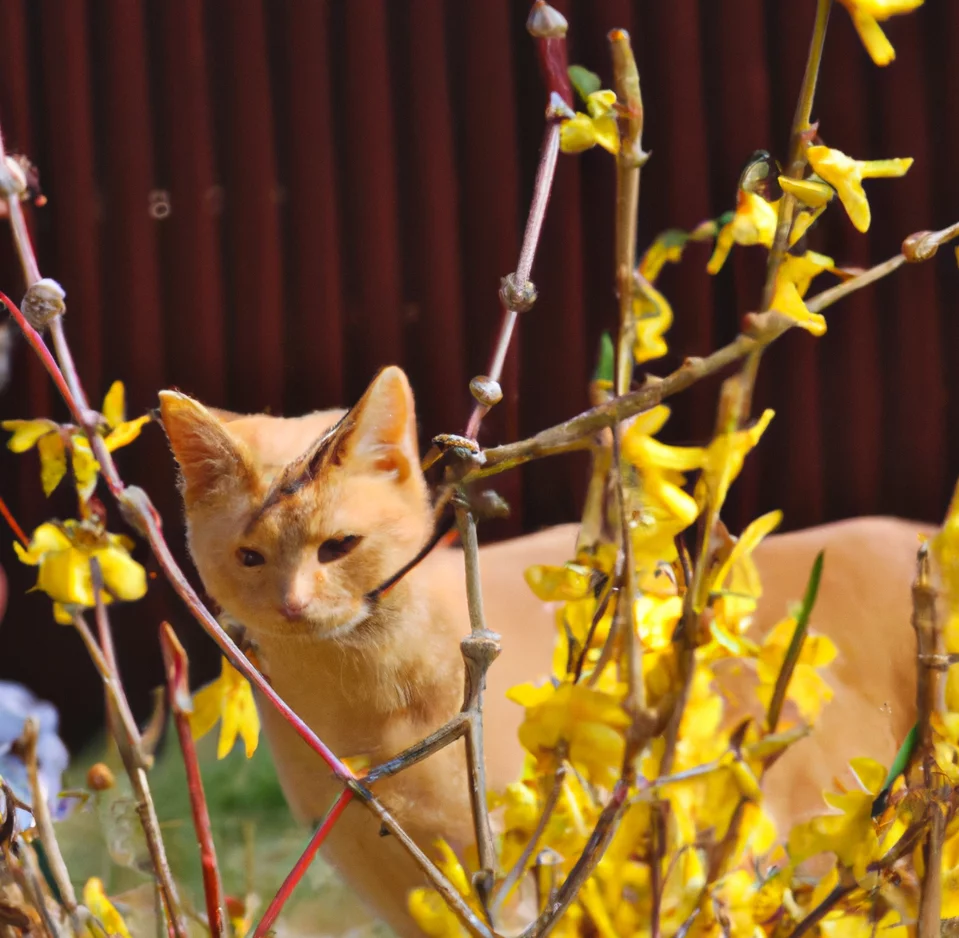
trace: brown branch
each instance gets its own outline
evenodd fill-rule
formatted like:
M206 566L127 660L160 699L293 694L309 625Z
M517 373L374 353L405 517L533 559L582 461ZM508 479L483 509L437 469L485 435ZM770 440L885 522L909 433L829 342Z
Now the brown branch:
M818 0L816 16L804 74L791 129L789 155L785 175L797 181L803 177L807 163L805 154L811 116L828 22L832 6L832 0ZM775 289L777 275L786 252L795 212L796 197L785 191L780 200L776 230L767 263L767 274L762 297L761 309L765 311L770 308Z
M941 803L941 785L936 783L935 740L933 721L939 710L941 672L929 664L942 653L942 637L937 618L935 587L931 584L929 545L924 543L917 554L917 570L912 592L913 608L912 622L917 639L917 721L919 736L917 753L922 763L923 783L930 800L931 819L924 846L924 871L921 884L917 938L937 938L940 932L942 847L945 833L945 817Z
M526 867L536 850L548 824L558 804L561 795L566 773L565 763L561 760L554 773L552 785L544 803L542 812L533 831L519 856L498 887L490 906L491 912L494 916L509 895L513 888L526 871Z
M554 923L561 917L577 895L581 887L592 874L602 857L626 806L629 784L622 779L616 783L609 801L604 808L580 856L560 888L548 898L542 912L522 933L520 938L538 938L548 933Z
M592 445L590 438L603 429L646 411L704 379L715 375L746 356L758 346L768 346L796 325L793 321L775 312L745 317L755 330L752 334L742 333L733 341L703 358L689 357L679 368L663 378L650 376L643 387L595 406L570 419L541 431L526 439L483 450L476 467L467 472L461 480L464 484L512 469L533 460L588 448ZM873 283L891 273L907 261L906 254L902 253L808 300L805 305L812 312L819 312L848 295ZM959 237L959 224L929 235L927 243L943 242ZM916 263L928 259L924 256L915 256Z
M468 717L466 732L471 805L481 874L475 881L484 906L488 906L498 865L488 811L483 738L483 697L488 669L501 650L499 635L487 629L483 604L479 565L479 552L475 520L469 509L457 503L456 516L464 553L467 595L471 632L461 643L465 667L465 685L463 711Z
M103 682L108 694L108 702L120 717L119 726L115 720L108 721L122 761L136 797L136 810L143 830L169 927L177 938L186 938L187 930L182 914L179 896L169 865L149 784L139 731L132 719L124 720L123 713L129 714L129 707L119 674L104 653L103 661L112 680ZM101 634L107 636L110 630L108 615L103 601L104 585L99 564L95 557L90 559L91 580L96 606L96 615ZM112 638L106 640L112 657ZM83 622L82 617L77 615L74 623Z
M39 726L33 717L26 719L21 738L23 759L26 769L31 792L32 811L39 838L46 854L51 874L60 894L74 930L79 934L84 928L83 916L63 858L53 825L46 794L39 772L37 750Z
M207 910L207 922L212 938L221 938L226 927L226 907L202 779L188 715L193 706L189 690L189 663L186 653L170 625L164 621L160 628L160 642L165 665L170 707L172 711L185 767L194 828L200 850L203 884Z

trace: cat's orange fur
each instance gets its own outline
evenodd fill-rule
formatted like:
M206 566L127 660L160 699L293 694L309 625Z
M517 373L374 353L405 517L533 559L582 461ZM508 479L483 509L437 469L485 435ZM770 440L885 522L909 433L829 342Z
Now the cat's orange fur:
M418 464L413 397L403 371L392 367L381 372L359 403L325 440L314 444L344 413L329 410L293 420L212 412L174 391L161 394L163 422L180 466L192 555L206 588L228 615L245 625L278 692L338 754L383 761L440 726L461 706L463 679L459 642L469 630L461 553L455 548L437 549L371 610L362 597L411 558L430 533L429 495ZM820 794L854 755L867 754L888 762L913 720L915 686L910 594L919 526L893 519L869 518L768 538L755 555L765 590L755 628L762 635L801 594L816 552L825 547L827 561L812 626L831 637L840 651L830 677L836 693L815 734L796 745L768 774L767 802L782 827L823 807ZM522 711L503 697L507 687L548 673L555 632L553 609L535 599L522 581L523 569L534 563L562 564L573 552L576 529L572 524L481 549L481 566L488 623L502 635L503 652L490 671L486 710L488 779L498 789L516 777L523 757L515 735ZM422 879L403 851L361 806L350 805L323 851L358 893L402 935L419 934L406 911L405 893ZM439 835L461 849L473 841L462 743L376 785L378 792L418 843L427 851ZM299 816L314 820L324 813L339 789L320 761L270 707L263 707L264 727L288 801ZM362 536L343 556L330 560L329 540ZM240 550L258 551L266 562L253 568L242 565Z

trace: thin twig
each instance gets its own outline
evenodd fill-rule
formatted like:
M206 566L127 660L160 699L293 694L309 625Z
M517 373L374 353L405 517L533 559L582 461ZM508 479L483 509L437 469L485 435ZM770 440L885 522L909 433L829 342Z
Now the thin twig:
M29 547L29 539L18 523L4 500L0 496L0 514L1 515L25 549Z
M212 938L222 938L227 923L225 902L202 778L188 715L192 705L189 689L189 663L186 653L169 624L163 621L160 628L160 643L166 671L169 702L173 715L184 763L194 828L200 850L203 884L207 910L207 919Z
M923 785L930 799L931 820L924 846L924 871L921 884L918 918L918 938L937 938L940 932L942 851L946 823L941 801L942 787L936 780L937 774L933 721L940 708L939 704L941 672L928 664L941 653L942 639L936 608L936 592L931 582L929 545L925 542L918 551L917 570L912 592L913 610L912 622L917 638L917 723L919 735L917 751L922 763Z
M105 682L109 702L120 717L119 727L115 721L109 721L120 756L130 780L136 799L136 809L143 831L166 914L168 926L178 938L186 938L187 932L177 888L170 869L148 780L139 731L130 714L128 702L114 661L112 666L104 649L103 662L111 679ZM113 656L108 615L103 598L105 585L97 558L90 558L91 582L98 625L102 636L101 645L111 648L109 654ZM74 620L84 621L79 615Z
M36 854L31 845L25 844L21 841L14 841L11 845L11 851L17 859L22 873L22 881L21 886L40 915L44 928L51 938L61 938L64 934L60 926L60 922L54 920L47 903L40 875Z
M582 886L591 875L602 858L626 805L629 785L622 779L616 783L609 801L604 808L581 854L563 883L555 893L549 897L542 912L522 933L520 938L539 938L547 933L555 922L560 918L575 898Z
M52 876L74 929L79 934L83 929L83 919L74 889L62 855L53 825L46 793L39 772L37 749L39 730L36 720L31 717L26 720L21 738L23 755L31 792L32 811L40 841L44 849Z
M809 47L806 65L791 129L789 152L785 175L791 179L798 180L802 178L807 164L805 153L813 105L827 28L833 0L818 0L813 32ZM788 192L783 192L779 205L777 226L767 263L767 275L763 291L761 309L769 310L775 290L776 278L786 251L794 217L796 197Z
M565 19L555 10L541 0L534 5L526 27L537 43L542 73L548 96L547 121L529 212L515 272L503 279L500 295L502 320L489 367L488 380L497 386L501 378L507 354L519 315L529 309L536 300L536 289L530 277L554 180L560 144L559 118L572 115L571 93L566 71ZM493 403L477 399L465 431L467 438L475 439L482 421Z
M483 738L483 697L488 669L500 652L499 636L487 628L483 606L479 564L479 552L475 520L471 512L464 505L456 504L456 514L465 560L467 596L471 629L471 634L462 640L461 647L465 664L465 685L463 711L468 715L467 732L467 756L470 784L470 795L481 875L476 881L484 905L488 903L498 866L488 811Z
M519 856L498 887L490 905L491 913L495 915L509 895L516 884L526 871L526 867L536 850L548 824L558 804L561 795L566 772L565 763L561 760L554 773L551 787L545 801L537 824Z
M635 334L634 294L637 288L635 278L637 228L641 169L648 158L642 147L644 112L639 75L628 32L615 28L608 35L612 60L615 91L620 108L620 147L617 155L615 233L615 272L620 315L615 377L615 391L618 396L629 391L633 370ZM621 447L622 425L617 423L612 429L611 470L617 498L621 545L623 556L622 591L617 604L627 685L625 708L631 719L624 755L624 775L629 782L634 778L634 761L648 728L642 666L642 649L637 639L633 618L637 592L636 571L623 472Z
M460 712L441 728L397 755L369 770L363 777L363 781L369 786L384 778L392 776L421 761L451 744L466 734L470 716L464 712Z
M842 882L836 885L830 892L796 927L788 938L800 938L816 925L846 896L856 888L856 883L854 879L852 882Z
M315 832L306 848L270 903L253 933L253 938L263 938L268 935L279 914L312 863L318 851L340 816L353 798L353 792L345 787L337 797Z

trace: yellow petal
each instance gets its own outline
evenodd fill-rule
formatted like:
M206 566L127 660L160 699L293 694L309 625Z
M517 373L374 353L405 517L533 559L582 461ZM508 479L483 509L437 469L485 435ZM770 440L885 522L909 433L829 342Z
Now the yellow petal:
M103 401L102 414L111 428L119 426L123 422L125 414L125 392L123 383L117 379L110 387Z
M58 602L54 602L53 607L53 615L56 623L62 625L73 625L73 616L63 604Z
M150 415L145 415L130 421L124 422L116 426L107 436L104 441L108 451L112 452L130 443L139 436L143 426L151 420Z
M809 312L795 284L791 282L779 280L771 304L771 308L794 320L798 326L817 336L821 336L825 334L827 328L825 318L821 314Z
M66 473L66 455L63 440L58 433L51 433L40 438L37 442L37 449L39 454L41 467L41 482L44 493L49 497L56 488Z
M74 436L71 452L71 460L78 492L83 500L89 500L95 490L100 466L98 462L94 457L87 441Z
M878 66L883 67L895 60L895 51L875 17L853 11L852 16L853 23L862 42L873 61Z
M592 578L590 569L570 562L561 567L545 565L536 565L527 569L524 574L527 583L536 597L545 602L578 600L589 596Z
M896 178L904 176L914 163L914 159L910 157L904 158L892 158L880 160L864 161L860 163L860 170L862 178Z
M835 193L830 185L813 179L796 180L780 174L779 179L780 185L784 191L793 195L802 203L811 207L817 208L826 204L832 199Z
M46 553L40 565L37 587L58 602L92 607L95 603L87 554L75 549L70 549Z
M615 156L620 150L620 139L617 119L613 116L605 116L593 120L593 133L595 142Z
M12 431L12 435L7 442L8 449L15 453L22 453L33 447L41 437L57 431L58 425L49 420L40 419L36 420L4 420L0 426L5 430Z
M192 710L188 716L191 733L194 740L199 740L212 730L220 718L225 690L225 683L222 673L220 677L203 687L194 694Z
M774 510L752 521L741 534L729 555L718 571L714 583L716 589L721 589L733 566L752 553L763 539L779 526L782 520L782 511Z
M88 880L83 889L83 903L102 925L107 935L123 938L131 938L130 933L123 919L106 895L102 881L95 877Z
M562 151L568 153L575 153L582 152L591 148L597 143L594 124L589 115L578 112L574 117L562 122L560 129L560 146Z
M887 774L887 769L875 760L863 757L850 759L850 766L865 789L875 796L881 789Z
M711 275L717 274L723 266L730 252L734 242L732 223L731 222L721 228L718 234L713 252L707 264L707 272Z
M101 568L106 588L118 599L125 601L135 601L145 595L147 587L146 573L143 567L124 550L111 547L94 552Z
M616 101L616 93L611 90L605 89L591 93L587 99L587 109L591 118L595 120L605 117L613 113L613 107Z
M634 355L637 365L664 356L669 350L662 336L671 326L674 318L671 306L663 295L651 285L647 283L642 288L640 296L633 302L634 326L635 330Z
M71 543L68 537L54 524L48 522L41 525L33 532L28 549L24 549L18 542L14 542L14 549L22 563L35 566L41 561L45 553L52 551L60 551L71 547Z

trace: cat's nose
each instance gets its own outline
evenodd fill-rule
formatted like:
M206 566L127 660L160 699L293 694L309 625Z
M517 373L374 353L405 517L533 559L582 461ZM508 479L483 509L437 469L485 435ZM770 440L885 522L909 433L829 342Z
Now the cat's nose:
M285 618L292 621L301 617L306 610L306 604L296 600L291 599L287 599L280 605L279 610L280 614Z

